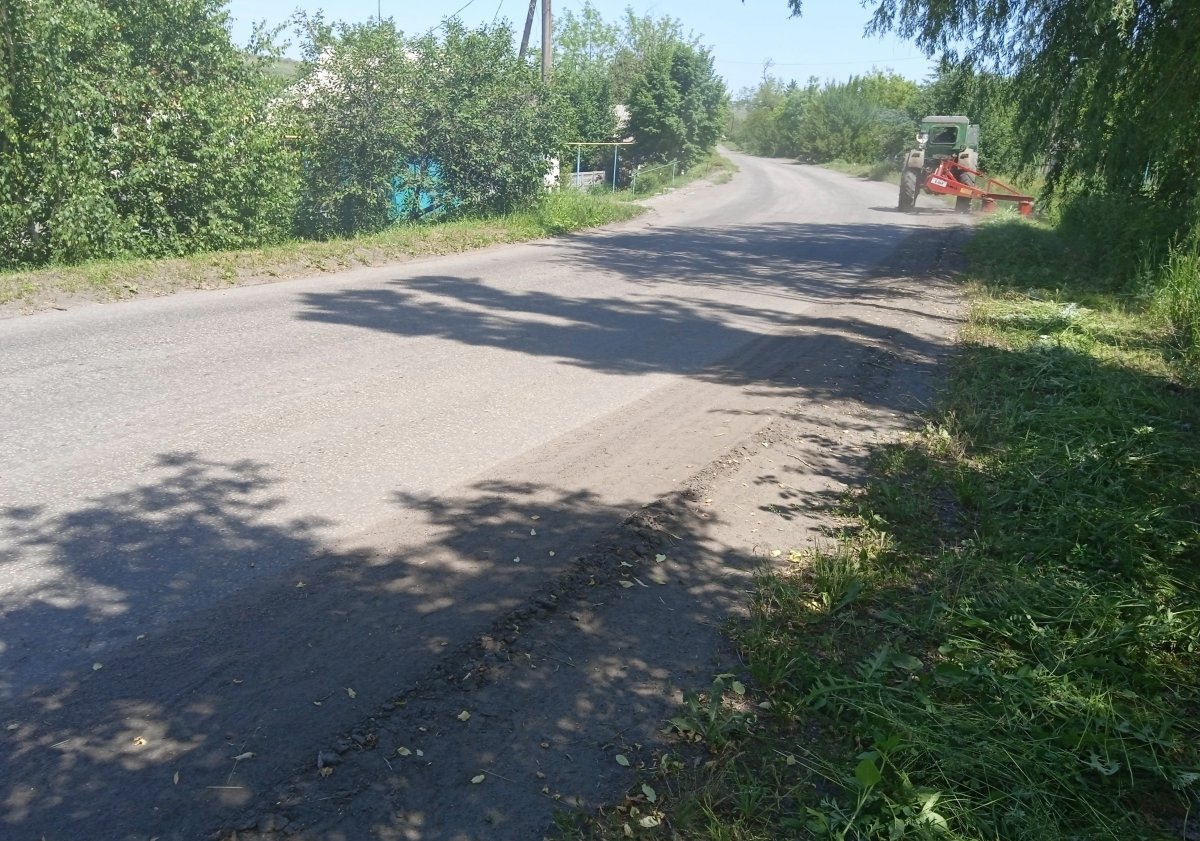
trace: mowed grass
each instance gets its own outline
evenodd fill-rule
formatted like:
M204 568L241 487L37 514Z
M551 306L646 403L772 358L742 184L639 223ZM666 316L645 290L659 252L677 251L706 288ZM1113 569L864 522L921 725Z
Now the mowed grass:
M263 248L195 255L171 259L134 259L94 261L76 266L47 268L33 271L0 273L0 308L31 310L41 309L75 299L108 301L167 294L184 289L209 289L256 283L402 261L416 257L456 253L495 244L519 242L574 231L632 218L644 210L624 195L590 194L563 189L549 194L534 207L507 215L430 224L398 224L380 233L326 241L295 241Z
M1002 218L982 226L972 245L973 307L943 399L920 434L875 452L870 483L846 500L831 549L794 554L791 569L761 574L749 620L733 630L747 667L693 696L670 724L680 744L645 773L645 789L571 834L601 838L644 837L746 841L780 839L1189 839L1200 836L1200 379L1167 319L1151 305L1093 292L1053 230L1032 223ZM688 742L701 745L699 760L690 758Z

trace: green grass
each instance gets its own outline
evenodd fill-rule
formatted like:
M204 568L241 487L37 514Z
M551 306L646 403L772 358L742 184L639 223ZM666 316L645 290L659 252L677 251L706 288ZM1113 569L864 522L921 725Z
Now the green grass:
M382 264L423 256L455 253L494 244L520 242L631 218L643 209L620 195L586 194L563 189L546 195L535 207L504 216L420 225L397 225L381 233L328 241L297 241L264 248L202 254L174 259L136 259L95 261L76 266L0 274L0 308L36 310L75 298L108 301L173 293L178 290L219 288Z
M1170 324L1176 335L1181 352L1194 362L1200 362L1200 245L1172 248L1162 266L1155 267L1150 262L1143 268L1142 276L1152 302L1153 309Z
M1200 827L1200 407L1194 364L1178 353L1178 334L1152 306L1097 291L1052 229L1002 216L982 226L971 246L973 307L940 405L919 435L874 452L871 482L845 500L835 549L794 555L790 570L765 572L760 578L748 621L733 632L748 665L743 695L733 691L730 675L682 712L681 743L701 741L708 754L698 769L667 754L645 778L659 796L653 804L631 798L577 834L608 839L633 836L740 841L775 839L1168 839ZM638 822L649 813L659 825L646 830Z
M648 172L639 174L636 185L636 196L641 197L660 194L702 179L708 179L717 184L727 183L737 170L736 164L714 151L684 170L676 172L673 179L671 167L647 167Z
M899 185L900 169L899 165L893 161L880 161L873 163L854 163L839 160L823 164L823 167L848 175L868 180L885 182Z

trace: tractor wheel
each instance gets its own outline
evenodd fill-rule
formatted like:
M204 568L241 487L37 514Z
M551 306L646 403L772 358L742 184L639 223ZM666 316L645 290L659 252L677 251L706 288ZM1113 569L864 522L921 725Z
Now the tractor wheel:
M969 213L971 210L972 199L968 197L956 197L955 210L959 213ZM964 184L970 186L974 186L976 179L973 174L963 172L958 179Z
M918 173L916 169L906 168L901 175L899 197L899 210L906 211L913 209L916 203L918 188Z

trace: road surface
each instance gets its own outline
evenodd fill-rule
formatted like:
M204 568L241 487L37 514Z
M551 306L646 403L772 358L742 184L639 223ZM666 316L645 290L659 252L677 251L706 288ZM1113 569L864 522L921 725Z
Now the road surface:
M939 208L911 216L894 213L895 188L784 162L733 156L741 170L729 184L693 186L654 201L651 213L629 223L581 235L274 284L38 314L0 320L0 739L0 834L16 839L195 839L234 825L308 769L321 782L339 780L321 746L372 748L379 734L363 723L440 675L450 655L486 643L500 618L517 614L634 511L679 489L800 401L839 396L838 368L897 337L919 356L916 340L895 326L924 307L917 288L889 298L888 267L898 250L935 250L962 220ZM393 802L393 810L362 830L381 838L488 838L488 831ZM343 837L328 814L306 837ZM870 328L848 309L866 302L881 318ZM289 819L269 815L256 826L268 834ZM491 837L525 837L516 825Z

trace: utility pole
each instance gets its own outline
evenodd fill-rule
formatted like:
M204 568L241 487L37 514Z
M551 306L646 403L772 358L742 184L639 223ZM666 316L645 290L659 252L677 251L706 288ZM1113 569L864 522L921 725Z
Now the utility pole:
M551 0L542 0L542 78L544 84L549 84L551 80L553 61L552 36L553 25L552 21Z
M535 14L537 7L538 0L530 0L519 55L523 59L528 48Z

